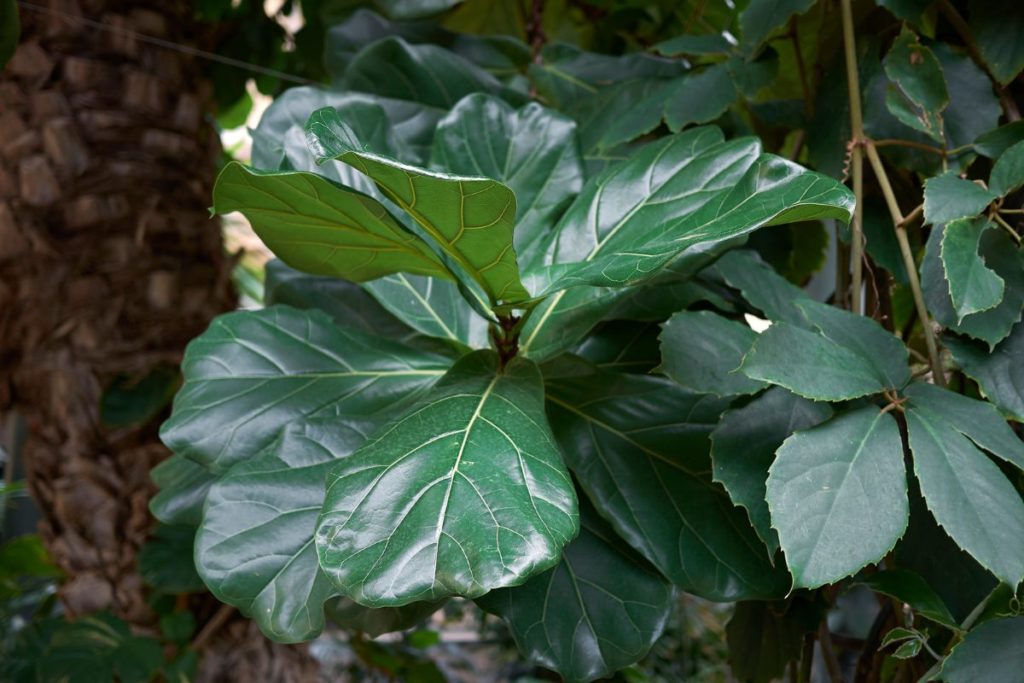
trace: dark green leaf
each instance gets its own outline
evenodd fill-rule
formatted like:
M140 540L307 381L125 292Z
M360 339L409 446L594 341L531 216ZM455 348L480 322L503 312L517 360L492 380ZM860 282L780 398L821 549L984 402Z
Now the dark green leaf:
M753 52L775 32L785 26L792 16L806 12L813 6L815 0L752 0L740 14L740 26L744 48L749 52Z
M138 557L139 574L148 585L166 593L195 593L204 591L203 582L197 573L193 559L193 548L196 528L185 525L172 525L160 524L142 547Z
M804 635L816 629L820 616L811 604L798 598L789 603L752 601L738 603L726 627L726 636L729 648L729 659L733 674L743 683L769 683L780 678L784 673L788 663L799 658Z
M572 353L589 361L602 369L645 374L650 372L660 363L661 357L658 340L659 326L653 323L643 323L631 320L613 320L602 325L587 337Z
M721 34L708 34L704 35L680 35L657 44L652 48L660 54L668 56L695 55L722 55L729 54L733 49L732 44Z
M160 490L150 499L149 508L154 517L168 525L186 525L194 528L199 525L203 507L209 488L217 477L203 466L180 455L173 455L151 470L150 477Z
M455 284L434 278L398 273L363 284L364 289L371 293L378 303L403 322L423 334L462 343L477 348L488 346L488 322L468 304Z
M358 604L347 598L341 597L327 603L326 612L329 619L346 631L365 634L372 637L396 631L406 630L424 621L444 605L445 601L417 602L397 607L368 608Z
M583 506L580 535L564 549L560 562L554 568L518 587L496 590L477 600L481 606L503 618L509 625L520 651L533 662L556 671L569 683L584 682L606 677L642 658L659 637L671 612L673 600L673 588L648 563L629 548L591 508Z
M989 186L991 191L997 195L1004 196L1024 185L1024 142L1018 142L1010 147L1001 154L992 169Z
M986 218L980 216L972 219L959 219L946 224L940 249L945 275L949 285L951 300L960 324L967 315L995 308L1004 299L1005 281L987 267L979 252L982 234L993 225Z
M665 119L671 131L678 131L690 125L710 122L720 117L737 98L736 88L729 71L723 62L677 80L678 84L673 86L670 92L665 94L664 105Z
M441 249L487 292L492 304L504 301L515 302L530 298L522 284L512 243L516 201L515 194L507 186L490 179L454 176L418 169L367 151L334 109L326 108L314 113L307 124L308 143L319 163L333 158L348 163L373 179L381 191L413 218ZM423 197L430 197L424 204L417 203Z
M947 223L957 219L971 217L982 212L997 196L977 183L958 177L954 172L949 172L926 180L924 195L924 214L926 223L938 225Z
M967 375L977 382L983 394L1008 416L1019 422L1024 422L1024 324L1016 324L1008 337L991 351L975 342L950 336L944 339L945 344L952 354L955 361Z
M919 638L908 640L903 643L893 651L892 656L897 659L910 659L916 657L920 652L924 642Z
M196 623L195 618L190 611L180 611L161 616L159 622L161 634L168 640L176 644L181 645L187 644L195 631Z
M1024 66L1024 47L1019 39L1024 30L1024 8L1015 3L990 2L989 0L970 0L968 22L982 56L997 80L1004 85L1012 81Z
M577 366L574 371L548 381L549 414L563 453L589 498L623 537L681 589L718 601L777 597L785 593L789 583L781 568L773 569L768 552L750 526L743 511L733 505L724 491L710 480L709 436L727 402L722 399L686 392L669 381L654 376L620 375Z
M910 400L909 405L921 407L942 419L945 424L971 439L975 444L1002 459L1024 470L1024 445L992 404L967 397L930 384L918 382L908 386L904 393Z
M976 152L991 159L997 159L1009 148L1024 139L1024 120L1018 120L988 131L976 138L973 145Z
M580 286L561 291L542 302L533 312L523 329L520 339L520 353L539 362L553 357L575 346L594 326L608 315L618 303L631 294L631 290L624 288L613 289L587 286Z
M481 350L462 358L430 392L375 433L365 445L343 461L329 474L327 496L317 530L317 547L323 569L346 595L367 606L393 606L454 595L476 597L491 589L521 583L528 576L551 567L557 561L562 548L579 530L575 495L543 412L543 385L535 364L518 358L499 371L496 353Z
M103 393L100 403L100 418L104 425L115 428L144 424L157 415L172 399L180 377L177 370L164 365L158 365L142 378L133 378L123 375L118 376Z
M654 284L634 289L629 296L621 300L609 317L640 321L662 322L673 314L700 302L705 302L724 312L736 312L736 308L714 284L706 281L685 281Z
M767 483L767 500L772 520L797 587L812 588L835 582L882 558L891 550L906 528L909 516L906 477L901 436L895 420L874 406L866 406L789 437L778 450Z
M1019 679L1024 663L1024 650L1020 646L1024 633L1024 617L1018 617L988 621L971 630L943 663L940 677L949 683L979 683L983 681L1011 681Z
M773 387L743 407L727 411L711 435L714 480L722 484L735 504L745 508L752 523L759 536L773 553L778 547L777 533L771 528L771 520L766 499L766 484L769 469L780 445L795 431L808 429L830 418L833 413L828 404L809 401L778 387Z
M39 680L73 683L91 683L116 680L122 683L142 683L154 679L164 660L162 647L156 640L132 635L126 623L110 615L99 614L80 618L74 622L63 625L55 632L38 666Z
M681 311L664 323L660 337L662 360L660 370L684 388L693 392L729 396L755 393L764 387L763 383L751 379L737 371L758 335L748 326L708 311Z
M324 602L338 593L320 569L313 537L324 497L326 474L340 459L347 457L365 441L369 425L338 417L311 421L288 428L264 453L235 464L210 490L201 525L196 536L196 565L203 580L215 596L253 618L265 635L278 642L300 642L317 637L324 625Z
M881 647L884 648L890 644L911 639L919 638L921 634L917 631L909 628L895 627L888 632L882 640Z
M934 0L878 0L877 4L887 9L891 12L898 18L909 22L916 23L920 22L922 15L928 8Z
M964 436L947 424L947 420L919 406L911 406L906 412L910 445L913 452L914 467L924 498L937 521L953 540L999 578L1011 585L1016 585L1024 576L1024 545L1018 541L1024 536L1024 505L1019 494L996 465Z
M725 284L739 290L744 299L770 320L783 321L797 325L806 325L806 319L795 303L809 298L805 292L779 275L758 256L756 252L745 250L736 250L726 254L706 271L711 277L722 280Z
M36 578L58 578L62 576L62 572L53 562L50 558L40 536L33 534L25 534L5 541L0 546L0 585L7 580L19 580L27 577Z
M16 0L1 0L0 5L0 71L2 71L16 50L20 35L20 24Z
M893 597L910 605L917 614L955 630L959 628L958 624L943 601L920 575L904 570L893 569L876 572L861 581L875 592Z
M884 59L885 73L898 87L898 95L907 100L910 106L908 110L893 106L899 99L893 100L890 96L897 91L891 90L887 94L886 104L894 115L906 124L925 132L941 143L944 141L943 126L940 114L949 102L949 95L940 64L933 53L921 43L913 32L904 27Z
M161 439L174 451L221 473L233 464L258 452L271 443L286 425L308 418L342 413L369 415L429 386L444 373L451 362L445 357L336 326L324 313L277 306L262 310L230 313L217 318L205 333L188 344L182 366L185 382L175 399L173 415L161 428Z

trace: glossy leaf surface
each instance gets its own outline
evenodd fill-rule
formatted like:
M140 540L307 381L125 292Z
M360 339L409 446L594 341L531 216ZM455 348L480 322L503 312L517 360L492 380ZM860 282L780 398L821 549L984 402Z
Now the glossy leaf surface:
M360 449L340 463L329 476L327 495L317 529L317 548L322 567L344 594L367 606L394 606L455 595L476 597L492 589L517 584L557 563L562 548L578 531L576 496L543 413L543 388L539 371L531 362L517 358L499 372L495 353L482 351L463 357L431 391L376 432Z
M151 470L150 477L160 490L150 499L149 508L154 517L167 525L185 525L197 527L201 519L202 509L208 490L217 477L203 466L180 455L173 455Z
M364 288L373 295L381 305L406 324L425 335L460 342L468 346L478 348L486 346L489 342L487 321L468 304L455 284L434 278L398 273L364 284Z

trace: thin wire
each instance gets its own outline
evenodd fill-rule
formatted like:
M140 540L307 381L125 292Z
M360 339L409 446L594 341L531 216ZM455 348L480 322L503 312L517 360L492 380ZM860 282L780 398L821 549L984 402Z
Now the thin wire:
M71 22L75 22L99 30L121 35L163 48L257 73L304 85L318 85L316 81L311 80L237 59L228 57L130 30L117 27L97 21L74 15L23 0L17 0L17 4L24 9L51 15Z

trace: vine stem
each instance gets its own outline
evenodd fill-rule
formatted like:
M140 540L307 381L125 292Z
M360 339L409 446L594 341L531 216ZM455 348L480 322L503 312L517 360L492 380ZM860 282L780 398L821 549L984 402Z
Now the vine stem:
M935 383L942 387L946 386L945 376L942 368L933 327L925 305L915 260L909 242L906 229L907 220L903 216L881 159L873 143L869 139L865 145L865 150L874 172L892 218L897 239L906 270L917 313L923 329L931 368Z
M856 57L856 51L851 0L842 0L842 19L851 122L851 171L855 201L855 209L851 224L851 243L850 264L852 286L851 309L856 314L862 314L861 296L863 257L863 230L862 226L863 212L863 153L862 149L864 138L859 78ZM836 292L836 300L841 302L845 298L844 293Z

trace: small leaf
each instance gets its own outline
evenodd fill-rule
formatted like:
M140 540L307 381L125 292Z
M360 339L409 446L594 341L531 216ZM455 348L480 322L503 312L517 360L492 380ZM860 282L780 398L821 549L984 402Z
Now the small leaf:
M926 224L944 224L958 219L971 217L982 212L997 196L977 183L958 177L953 171L928 179L925 184L924 197L924 215Z
M475 598L493 588L517 584L557 563L562 547L578 533L575 493L543 414L543 384L535 364L516 358L501 370L495 353L481 350L463 357L431 391L380 429L351 456L341 461L328 477L327 497L317 527L316 542L322 568L343 593L365 606L394 606L455 595Z
M448 358L336 326L324 313L277 306L268 309L230 313L215 319L208 330L188 345L182 367L185 382L175 399L173 413L161 428L161 439L173 451L207 466L214 472L223 472L234 463L257 453L271 443L286 425L309 418L343 413L369 415L426 388L442 375L450 363Z
M138 556L139 574L148 585L166 593L194 593L203 592L204 588L203 582L197 573L193 559L195 528L190 526L160 524L142 547Z
M1017 616L1012 618L991 620L977 626L955 647L942 665L941 678L949 683L978 683L982 681L1010 681L1018 679L1024 666L1024 650L1019 646L1024 635L1024 617Z
M935 111L921 108L910 100L905 93L893 84L889 84L885 97L886 108L902 123L926 134L934 140L940 143L944 143L943 121L940 115Z
M708 67L698 73L691 74L681 79L664 94L664 111L666 123L674 133L690 125L710 122L722 115L737 98L738 94L728 69L723 62Z
M82 617L73 622L62 624L54 633L37 666L39 680L73 683L93 683L99 680L115 680L125 683L142 683L155 679L164 661L162 645L155 639L133 635L126 623L108 614L101 613Z
M940 250L946 278L949 284L951 299L960 323L967 315L995 308L1004 299L1005 281L987 267L979 252L982 234L993 225L985 218L977 217L972 219L959 219L948 223L944 231Z
M891 644L911 639L920 639L920 634L917 630L899 627L894 627L885 636L882 641L880 647L884 648Z
M375 153L366 151L351 129L331 107L313 113L306 125L307 142L320 164L331 159L338 159L356 168L375 181L380 191L412 217L420 227L452 261L485 290L492 303L523 301L531 296L522 285L512 243L517 198L510 188L494 180L484 178L454 176L411 167ZM419 202L428 196L430 201Z
M821 423L830 418L833 413L828 404L810 401L795 395L780 387L773 387L744 406L727 411L711 435L714 480L724 486L734 504L746 508L749 517L760 538L772 552L779 548L777 534L772 528L766 497L766 480L777 450L794 431L805 430Z
M620 372L648 374L659 364L661 357L658 342L659 327L654 323L641 323L631 320L613 320L602 325L589 335L572 353L589 361L599 368Z
M106 426L114 428L143 425L153 418L170 403L176 389L180 377L177 369L164 365L157 365L141 378L133 378L120 374L104 391L100 401L100 420Z
M748 326L708 311L683 311L675 314L663 324L660 338L662 363L659 369L682 387L691 391L726 396L756 393L765 386L762 382L755 381L736 371L758 335Z
M990 178L990 190L997 195L1004 196L1024 186L1024 141L1014 144L1001 154L993 167Z
M919 575L909 571L897 569L891 569L874 573L861 582L874 591L897 599L910 605L917 614L949 628L956 630L960 627L943 601ZM882 647L893 641L889 639L897 629L893 629L887 636Z
M1024 422L1024 324L1017 323L1007 338L1000 342L990 354L987 348L975 342L950 336L945 337L943 341L952 354L954 361L969 377L978 383L982 393L1009 417L1019 422Z
M899 647L896 648L892 654L893 657L897 659L910 659L917 656L920 652L924 643L921 638L917 638L902 643Z
M882 558L891 550L906 528L909 514L902 441L896 421L873 406L866 406L789 437L778 450L767 483L767 500L772 520L797 587L812 588L835 582Z
M920 407L911 406L906 412L910 446L913 452L914 468L928 507L940 525L954 541L1004 582L1014 586L1024 578L1024 546L1018 540L1024 536L1024 501L996 465L966 438L947 424L946 420Z
M493 591L477 600L481 606L503 618L508 624L520 651L531 661L556 671L568 682L583 682L605 677L641 659L658 639L671 613L674 593L670 584L630 548L588 507L584 505L579 537L566 546L559 564L521 586Z

